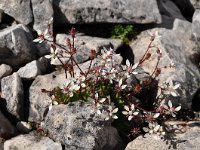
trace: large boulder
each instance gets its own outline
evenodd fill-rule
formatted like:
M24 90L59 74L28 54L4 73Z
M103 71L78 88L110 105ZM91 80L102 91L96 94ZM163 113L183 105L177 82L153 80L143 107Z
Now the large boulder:
M174 26L172 30L170 30L159 28L148 31L153 33L157 32L158 33L157 37L152 45L159 47L162 52L162 56L158 67L163 68L160 75L159 80L159 85L166 81L173 80L174 84L179 83L182 85L179 91L179 96L178 101L174 101L174 103L181 103L183 107L187 108L191 108L191 105L193 97L197 91L199 87L198 82L199 84L200 76L197 66L193 65L193 60L192 58L195 53L194 49L198 48L196 44L192 39L192 30L191 23L177 19L174 22ZM131 47L135 56L135 62L137 62L141 59L145 52L147 48L151 38L148 32L145 31L139 35L137 40L132 42ZM155 66L157 62L157 55L156 51L153 47L151 51L151 58L142 65L146 72L152 73ZM172 62L176 65L175 69L169 68L164 69L163 66L169 66Z
M20 65L30 61L31 60L35 57L35 53L37 52L33 46L33 41L32 43L33 38L29 30L24 25L20 24L5 29L0 31L0 64L4 63L13 67L15 67L20 66Z
M24 111L23 113L24 107L24 96L23 85L21 79L17 73L13 73L12 75L5 77L1 80L1 93L2 93L1 97L5 99L7 104L5 107L6 107L9 113L10 113L18 119L23 119L24 115Z
M32 8L34 19L33 29L38 30L45 31L45 30L47 27L48 21L49 21L52 16L53 18L53 11L52 0L31 0L32 6Z
M133 0L135 1L129 0L124 1L122 0L94 0L96 1L86 0L82 1L82 0L62 0L58 1L53 1L53 2L55 9L55 20L57 24L75 23L79 24L84 23L100 23L98 22L105 23L142 23L140 24L149 23L161 23L161 18L157 4L158 3L154 0L148 0L150 1L142 0Z
M26 134L28 135L20 135L11 139L6 141L4 144L4 150L9 150L13 149L18 150L38 150L36 149L45 150L62 150L62 147L60 143L54 141L47 137L39 137L36 135Z
M62 105L54 106L49 112L45 120L44 128L48 130L49 136L53 139L60 142L65 145L65 149L71 150L76 149L91 150L95 149L96 150L104 150L113 149L117 150L122 149L121 141L116 129L112 127L110 121L104 121L105 116L96 114L97 113L92 112L92 105L82 102L76 102L66 105Z
M11 123L3 114L0 110L0 144L1 142L1 138L7 139L12 137L16 135L17 131L16 129ZM1 150L1 145L0 148Z
M0 9L4 10L5 13L11 16L17 21L20 23L27 25L31 23L33 21L33 17L32 13L31 4L30 0L8 0L10 1L5 0L1 0L0 7Z

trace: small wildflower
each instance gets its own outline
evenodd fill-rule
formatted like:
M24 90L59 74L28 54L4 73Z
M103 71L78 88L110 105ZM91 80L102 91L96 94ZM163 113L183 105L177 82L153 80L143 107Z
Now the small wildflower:
M55 51L53 47L51 47L50 50L50 54L45 56L46 57L44 58L51 59L51 64L54 65L60 64L60 61L57 56L58 54L58 52L56 48Z
M33 42L37 42L41 43L47 39L49 38L48 30L47 28L44 32L43 34L41 30L39 30L37 31L38 35L38 38L34 39Z
M175 97L179 95L177 93L176 90L177 89L180 87L180 84L173 85L173 81L171 80L169 81L168 82L168 88L166 90L165 94L169 94Z
M172 106L172 103L170 99L168 102L168 106L164 105L164 107L167 111L166 110L166 114L169 114L173 116L174 117L176 117L176 112L178 112L181 108L181 106L176 107L176 108Z
M133 117L138 115L139 113L139 112L135 110L135 108L134 104L131 104L131 105L130 109L129 107L125 105L124 107L125 111L121 111L123 112L121 113L129 117L128 118L129 121L132 120Z
M105 119L105 120L109 120L110 118L117 119L118 119L117 115L115 114L118 112L118 108L113 109L110 105L108 109L107 112L108 110L108 115Z

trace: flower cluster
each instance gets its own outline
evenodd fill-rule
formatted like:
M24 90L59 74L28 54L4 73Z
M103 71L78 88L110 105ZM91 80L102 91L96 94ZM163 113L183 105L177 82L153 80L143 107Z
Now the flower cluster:
M179 96L176 90L180 87L180 83L174 85L172 80L168 81L161 86L154 85L154 81L161 74L161 68L158 68L158 64L162 55L161 50L153 45L152 44L155 37L151 39L150 43L143 57L136 64L132 64L127 59L125 65L119 64L115 58L120 56L112 49L102 49L99 53L95 50L91 50L90 54L88 57L90 62L87 70L82 70L80 66L76 61L75 56L77 49L74 43L76 35L76 31L73 27L69 33L71 35L71 39L67 38L66 41L65 46L58 44L49 38L51 35L49 30L45 30L45 33L38 32L38 38L33 41L36 42L47 42L51 44L50 54L44 57L51 59L51 65L61 65L65 72L67 81L63 88L58 87L51 91L51 95L53 92L53 100L52 104L67 103L73 101L82 100L91 102L93 105L93 109L97 115L101 115L103 112L107 114L104 120L115 119L121 119L126 118L129 123L133 125L130 131L133 135L142 131L147 132L151 134L155 133L160 135L164 135L164 127L159 124L160 120L163 120L165 117L170 115L175 117L177 112L181 109L181 106L175 107L172 104L171 100L167 100L165 96L170 95L175 97ZM148 60L151 56L151 47L156 48L156 53L158 54L157 63L152 74L146 80L137 82L134 84L128 85L128 79L132 80L133 76L137 79L136 77L141 69L144 62ZM158 87L157 101L159 104L148 108L144 107L142 101L134 101L133 97L141 93L145 88L149 88L151 84ZM140 127L137 127L139 123ZM67 75L70 74L70 77Z

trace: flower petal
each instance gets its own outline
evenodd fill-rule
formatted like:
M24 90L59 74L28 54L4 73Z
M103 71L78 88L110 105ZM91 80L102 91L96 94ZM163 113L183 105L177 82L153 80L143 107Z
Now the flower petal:
M118 112L118 108L116 108L111 112L113 113L117 113Z
M172 107L172 103L170 99L168 102L168 106L171 108Z
M129 111L129 107L125 105L124 108L125 110Z
M126 64L128 68L130 66L130 62L127 58L126 60Z
M129 116L128 119L129 121L132 120L133 116Z
M126 111L122 111L122 114L127 115L128 115L128 112Z
M119 118L115 115L111 118L116 119L117 119Z
M180 84L176 84L173 88L174 89L176 89L180 87Z
M119 87L121 87L122 83L122 77L119 81Z
M140 63L135 63L132 68L133 70L137 68L139 64Z
M175 108L175 111L179 111L181 108L181 106L179 106Z
M160 113L155 113L157 114L154 114L153 118L158 118L160 115Z

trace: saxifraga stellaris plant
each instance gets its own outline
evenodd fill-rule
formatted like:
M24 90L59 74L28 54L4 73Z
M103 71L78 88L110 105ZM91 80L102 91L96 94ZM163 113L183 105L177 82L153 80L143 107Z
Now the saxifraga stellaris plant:
M166 131L162 123L168 116L176 117L176 113L181 109L181 106L175 107L172 104L171 100L166 99L166 95L178 96L177 90L181 84L174 84L173 81L166 81L163 86L159 86L154 83L162 72L162 68L157 67L162 57L162 52L159 48L152 44L155 38L155 35L152 36L149 44L142 58L136 64L131 64L129 60L127 60L125 65L120 64L115 62L115 58L119 56L113 49L102 49L100 53L94 49L90 51L88 67L86 70L82 70L80 66L77 62L75 56L78 50L78 49L75 45L76 31L73 27L69 32L71 38L67 38L65 43L62 45L57 43L53 40L52 34L49 29L53 21L52 19L48 22L48 27L44 32L38 31L38 37L33 41L38 43L46 42L50 44L50 54L44 57L51 59L51 65L60 66L64 69L67 80L63 87L56 87L52 90L42 89L42 92L49 93L52 99L52 104L50 107L51 110L52 105L57 105L61 103L67 104L67 103L81 100L91 102L93 105L92 110L99 115L106 113L105 121L111 119L119 119L127 123L123 123L120 120L120 126L127 124L128 122L129 134L126 136L131 138L137 136L141 133L164 135ZM149 60L152 57L151 52L152 48L156 49L157 57L155 58L156 64L153 71L149 76L149 78L136 84L128 85L127 81L138 74L138 70L142 68L144 62ZM133 97L150 87L154 87L159 91L156 97L155 96L156 103L149 108L142 104L142 101L133 100ZM175 67L172 63L168 66L164 66L164 68L171 67ZM123 118L127 118L126 122Z

